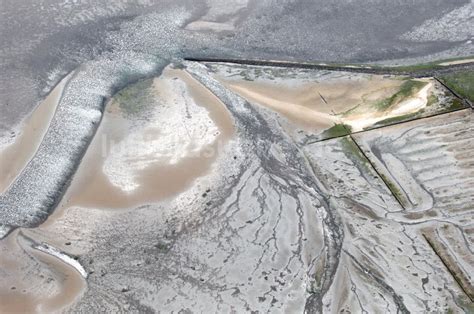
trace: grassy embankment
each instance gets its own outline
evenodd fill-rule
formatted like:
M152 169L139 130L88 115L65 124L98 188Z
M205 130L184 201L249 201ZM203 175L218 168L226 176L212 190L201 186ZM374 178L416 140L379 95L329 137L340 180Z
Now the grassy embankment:
M439 78L444 84L457 93L462 97L469 100L472 103L474 103L474 71L468 71L461 71L449 74L443 75Z
M450 62L460 61L474 59L474 56L468 56L460 58L454 58L437 60L432 62L423 63L411 65L384 66L382 65L361 64L341 63L328 63L324 66L331 67L340 68L344 67L351 68L362 68L378 70L383 70L399 72L407 72L415 74L418 72L429 71L433 71L437 70L446 69L447 66L442 64Z

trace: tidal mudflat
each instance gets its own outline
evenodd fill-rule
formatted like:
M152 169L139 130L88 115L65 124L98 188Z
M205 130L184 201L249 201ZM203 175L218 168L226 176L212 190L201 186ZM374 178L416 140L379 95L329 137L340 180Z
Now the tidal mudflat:
M470 0L439 1L251 0L171 0L46 1L2 0L0 15L0 307L0 311L87 313L214 313L473 313L473 207L472 112L474 97L474 6Z
M268 311L283 312L380 311L399 312L441 310L458 312L472 310L472 174L472 108L436 79L336 71L212 64L187 61L165 67L158 76L139 80L116 91L106 104L97 131L55 209L45 222L33 228L17 228L2 240L0 297L10 300L2 303L3 310L87 312L102 311Z
M2 302L2 311L48 312L66 309L84 293L87 272L82 273L83 269L75 254L83 254L90 249L93 253L95 247L86 241L77 249L77 234L73 236L64 230L65 226L63 219L76 209L81 213L69 222L75 225L88 223L92 211L98 215L95 220L106 219L116 211L133 209L160 203L175 202L178 195L185 201L188 197L202 198L202 194L209 193L212 180L208 174L212 171L216 171L214 163L225 150L227 143L232 140L235 131L231 116L221 101L183 70L167 67L159 77L138 82L120 91L108 103L100 126L65 194L53 215L43 224L31 230L18 229L7 236L2 242L2 280L0 293L2 298L8 298L9 302ZM81 242L99 230L90 225L81 229ZM54 252L62 252L63 260L47 250L41 250L42 243L49 243ZM64 232L53 234L58 228Z
M266 107L282 115L281 124L296 140L306 142L324 139L370 129L459 109L466 108L465 104L434 78L411 78L406 76L369 74L271 67L213 63L208 65L214 76L231 90L239 94L251 102Z
M69 188L67 200L68 206L83 206L97 208L128 208L153 203L170 197L189 188L197 178L204 175L212 169L213 162L234 133L232 118L221 101L183 70L166 68L160 77L139 82L117 93L106 106L106 111L100 126Z

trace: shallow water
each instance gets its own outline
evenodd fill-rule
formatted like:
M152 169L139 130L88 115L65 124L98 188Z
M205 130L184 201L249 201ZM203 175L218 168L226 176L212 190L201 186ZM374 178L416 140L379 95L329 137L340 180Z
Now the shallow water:
M31 247L31 243L23 237L21 230L16 230L0 242L0 266L2 278L0 282L0 312L5 313L49 313L61 310L72 304L86 288L86 282L76 270L59 259Z
M211 93L197 82L183 70L167 68L160 77L154 79L149 88L153 99L159 99L160 103L153 101L146 119L141 116L129 116L116 99L112 99L108 105L100 126L58 209L41 228L55 223L56 218L61 216L61 211L71 207L85 207L110 209L131 207L171 198L188 188L194 180L212 170L212 165L225 143L230 140L234 132L233 121L224 105ZM76 270L59 259L31 247L31 243L23 239L21 233L26 231L18 229L0 242L2 281L0 285L0 295L2 299L0 312L50 312L60 310L71 304L79 297L86 287L85 281ZM173 134L175 127L188 128L188 139L177 137L171 137L165 132L168 128ZM171 145L171 152L165 155L161 149L149 150L145 149L154 146L160 147L161 139ZM119 175L128 176L137 185L128 190L121 184L124 178ZM154 111L161 106L166 107L160 113L174 113L179 116L167 116L159 118ZM176 120L183 115L176 107L190 113L186 120L176 124ZM49 241L55 245L61 245L61 242ZM174 155L173 149L180 153Z
M142 120L134 116L128 116L120 106L119 102L113 99L108 105L100 126L84 158L60 207L69 207L74 206L109 209L114 208L127 208L152 203L169 198L185 190L198 177L210 171L219 151L231 137L234 131L232 119L224 106L218 99L183 70L167 68L160 77L154 79L150 88L153 98L159 99L166 108L154 114L155 108L148 108L150 112L149 118ZM174 134L176 129L187 130L181 134L187 139ZM194 107L194 115L185 117L185 112L189 112ZM153 106L162 106L153 102Z
M23 123L19 134L10 145L0 148L0 179L0 193L4 192L20 173L25 166L34 155L41 142L43 137L46 132L53 117L62 94L64 87L71 76L70 74L63 79L37 107L27 119Z

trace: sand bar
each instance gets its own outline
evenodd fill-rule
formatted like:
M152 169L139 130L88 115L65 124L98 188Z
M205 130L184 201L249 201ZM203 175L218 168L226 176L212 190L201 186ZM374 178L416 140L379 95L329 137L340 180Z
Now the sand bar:
M151 87L152 97L159 99L163 103L152 106L163 106L157 114L153 113L156 108L150 108L150 119L139 123L139 127L134 126L134 118L125 116L118 102L113 99L108 105L100 126L60 206L65 207L75 206L106 209L125 208L154 203L171 197L185 190L197 177L205 175L209 171L221 148L232 137L234 130L232 119L226 108L218 99L183 70L167 68L160 77L154 79ZM175 131L181 134L176 137Z

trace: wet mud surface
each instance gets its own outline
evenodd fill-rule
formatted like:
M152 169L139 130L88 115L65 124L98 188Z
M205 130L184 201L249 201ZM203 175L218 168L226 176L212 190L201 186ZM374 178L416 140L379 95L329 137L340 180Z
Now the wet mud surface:
M167 66L159 77L140 81L121 90L107 103L100 125L59 205L44 223L33 229L17 229L2 240L2 250L8 253L2 261L2 296L10 298L6 309L16 309L22 303L28 310L63 309L74 312L127 310L132 311L230 311L234 310L287 312L366 311L405 312L423 310L469 311L471 226L472 216L469 173L473 170L469 155L471 109L462 109L448 114L441 105L438 115L312 142L297 141L282 121L300 122L267 103L274 103L269 97L280 99L289 107L300 106L327 113L326 103L319 96L319 103L300 96L315 88L321 90L327 103L340 103L338 111L347 111L344 100L333 88L339 83L342 91L355 83L360 95L383 97L396 93L406 79L382 78L379 87L359 88L367 78L348 78L340 73L305 73L286 80L287 73L273 76L277 82L264 84L244 80L247 89L234 89L205 65L189 62L182 68ZM417 164L430 168L430 163L464 188L455 189L439 185L434 172L424 172ZM33 272L35 277L22 282L22 271ZM319 77L337 76L335 80L313 80ZM45 281L44 271L57 276ZM24 264L22 268L11 267L17 260ZM51 249L44 251L37 248L42 243ZM314 130L301 128L307 137ZM404 204L402 194L411 202Z
M322 59L326 61L354 61L386 60L407 57L430 59L432 53L456 54L469 51L469 33L459 33L456 42L450 42L452 13L469 12L470 6L463 1L433 4L420 15L412 7L426 6L423 1L390 18L363 20L378 5L331 4L316 3L301 11L303 2L296 1L290 6L239 0L225 6L214 3L166 3L147 1L98 6L92 15L72 4L70 18L63 19L62 14L38 28L57 29L56 35L30 31L35 40L1 49L6 60L24 61L24 67L8 67L2 80L22 72L26 80L13 89L14 80L0 89L2 116L2 134L0 193L0 312L273 312L280 313L385 312L472 312L473 185L473 111L434 77L417 77L336 71L299 69L184 61L185 57L256 57L266 59ZM86 38L73 38L69 44L51 52L44 43L60 43L76 29L88 30ZM440 36L429 32L441 9L447 12L440 21L446 26ZM13 131L14 127L41 97L44 101ZM309 31L322 34L333 28L332 38L308 36ZM385 4L384 13L400 12L396 4ZM35 85L30 92L15 100L11 96ZM381 31L380 36L363 32L365 26ZM286 26L268 30L276 18ZM324 15L328 24L307 22ZM43 11L53 13L57 4L52 1ZM340 10L353 14L341 21ZM469 20L462 14L459 22L469 25ZM9 4L4 15L16 10ZM9 31L15 24L8 18ZM72 69L72 73L52 89ZM315 29L300 28L302 23Z

